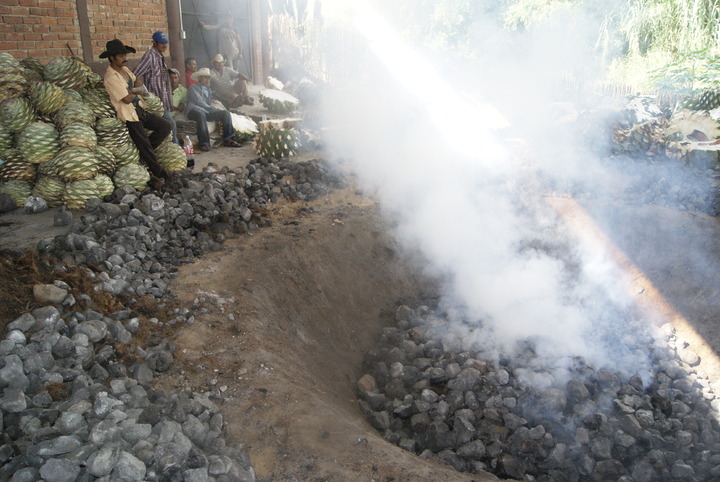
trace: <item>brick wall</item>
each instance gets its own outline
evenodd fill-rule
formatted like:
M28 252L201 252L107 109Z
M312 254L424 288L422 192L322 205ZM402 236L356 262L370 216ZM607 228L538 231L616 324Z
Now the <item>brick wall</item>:
M69 55L68 45L78 57L83 58L77 2L73 0L3 0L0 4L0 51L9 53L18 58L33 57L45 63L53 57L61 55L65 56ZM116 37L138 50L138 56L150 47L152 33L157 30L167 31L168 27L165 0L146 0L142 1L120 0L86 0L91 40L91 44L83 47L91 49L92 58L99 61L98 56L104 49L106 42Z
M66 44L68 43L75 53L79 53L80 45L80 32L75 1L23 0L3 0L0 6L0 51L8 52L17 58L35 57L42 61L46 61L55 56L69 54Z
M152 46L151 35L158 30L168 31L168 25L165 0L149 0L141 1L119 0L87 0L87 5L92 45L93 58L97 60L100 53L104 51L106 42L116 37L137 50L137 58Z

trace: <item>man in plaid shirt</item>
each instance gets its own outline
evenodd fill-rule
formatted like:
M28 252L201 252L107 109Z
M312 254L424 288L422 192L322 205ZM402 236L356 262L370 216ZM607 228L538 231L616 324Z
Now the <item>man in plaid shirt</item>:
M171 114L172 104L172 97L169 77L164 55L168 48L169 40L166 34L161 31L156 31L152 37L152 42L153 46L143 55L140 62L133 72L138 77L143 77L146 88L152 93L158 96L162 101L164 108L163 118L167 119L172 125L173 142L178 144L176 124Z

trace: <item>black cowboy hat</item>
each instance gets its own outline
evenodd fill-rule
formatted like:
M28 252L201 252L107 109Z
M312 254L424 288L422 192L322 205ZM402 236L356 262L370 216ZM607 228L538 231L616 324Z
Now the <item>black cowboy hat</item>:
M107 42L106 45L106 50L98 56L102 59L107 58L114 55L132 53L136 53L136 50L132 47L124 45L119 39L114 39Z

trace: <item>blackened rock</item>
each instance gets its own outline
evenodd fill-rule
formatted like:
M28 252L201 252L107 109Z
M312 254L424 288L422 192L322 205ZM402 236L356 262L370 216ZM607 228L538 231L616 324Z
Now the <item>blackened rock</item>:
M12 211L17 207L15 202L11 196L4 192L0 194L0 213L6 213Z
M526 472L526 465L523 459L509 454L502 454L500 459L501 465L501 470L510 477L516 479L522 479Z
M442 422L434 422L430 424L423 437L423 445L436 453L453 446L453 436L448 426Z
M619 461L612 459L608 460L600 460L595 466L595 474L603 480L614 480L628 473L625 468Z

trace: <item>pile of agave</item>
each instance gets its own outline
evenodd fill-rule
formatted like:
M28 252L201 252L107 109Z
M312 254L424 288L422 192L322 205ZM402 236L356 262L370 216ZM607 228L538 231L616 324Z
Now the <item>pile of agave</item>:
M71 209L83 209L88 199L110 195L116 187L131 186L142 191L150 179L150 174L140 162L139 152L130 139L125 123L118 119L103 85L102 79L80 60L73 57L55 57L45 65L32 58L17 60L7 53L0 53L0 191L9 194L18 206L22 206L29 195L41 197L51 206L65 205ZM168 137L157 150L158 160L168 172L173 172L186 168L185 152ZM162 112L161 100L151 95L145 97L148 110Z

